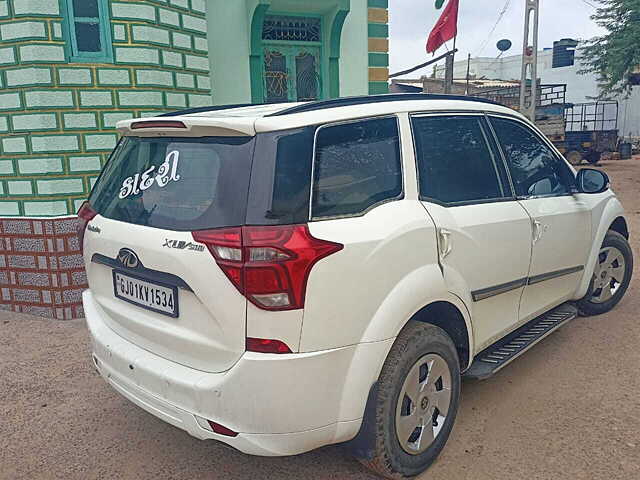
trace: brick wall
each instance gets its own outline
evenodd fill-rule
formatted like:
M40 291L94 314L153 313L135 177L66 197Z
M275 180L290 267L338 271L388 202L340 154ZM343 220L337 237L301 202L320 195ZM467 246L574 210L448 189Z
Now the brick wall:
M61 218L57 219L4 219L0 221L0 309L59 319L83 318L81 294L87 286L82 257L79 250L75 218Z
M0 216L60 216L74 213L87 195L118 138L113 128L118 120L151 115L166 111L212 104L204 0L109 0L113 63L72 63L63 21L64 0L0 0Z

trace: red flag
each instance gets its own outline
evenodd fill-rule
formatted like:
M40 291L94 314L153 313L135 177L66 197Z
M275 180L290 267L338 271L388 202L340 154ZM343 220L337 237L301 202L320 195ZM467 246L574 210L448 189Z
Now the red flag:
M447 41L457 36L457 28L458 14L459 0L450 0L438 21L431 32L428 39L426 49L428 53L434 52Z

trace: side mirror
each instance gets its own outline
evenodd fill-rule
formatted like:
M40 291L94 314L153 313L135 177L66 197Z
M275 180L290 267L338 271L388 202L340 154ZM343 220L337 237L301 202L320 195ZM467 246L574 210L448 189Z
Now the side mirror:
M604 192L609 188L610 182L609 178L606 173L599 170L588 168L584 168L579 171L576 178L576 185L579 193L595 194Z

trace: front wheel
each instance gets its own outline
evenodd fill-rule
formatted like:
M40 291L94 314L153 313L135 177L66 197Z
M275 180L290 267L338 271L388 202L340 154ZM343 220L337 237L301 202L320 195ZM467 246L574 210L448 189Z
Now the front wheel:
M608 312L617 305L624 295L630 283L633 269L633 253L626 238L615 231L608 231L598 255L589 290L586 296L577 302L578 310L583 316L598 315Z
M418 475L430 466L442 450L452 429L458 409L461 379L457 351L449 336L440 328L432 325L411 321L403 330L395 342L383 367L378 384L378 397L375 414L372 444L375 446L372 459L362 461L367 467L386 478L399 479Z

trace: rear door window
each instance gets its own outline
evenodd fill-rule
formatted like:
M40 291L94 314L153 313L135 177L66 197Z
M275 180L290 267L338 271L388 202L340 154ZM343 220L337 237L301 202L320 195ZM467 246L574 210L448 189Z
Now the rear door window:
M240 225L244 223L254 141L253 137L154 138L125 137L116 149L91 193L90 202L96 211L107 218L140 225L166 229L187 231Z
M377 204L402 197L402 173L397 118L387 117L322 127L317 132L314 167L312 205L312 218L341 216L349 216L362 214Z

